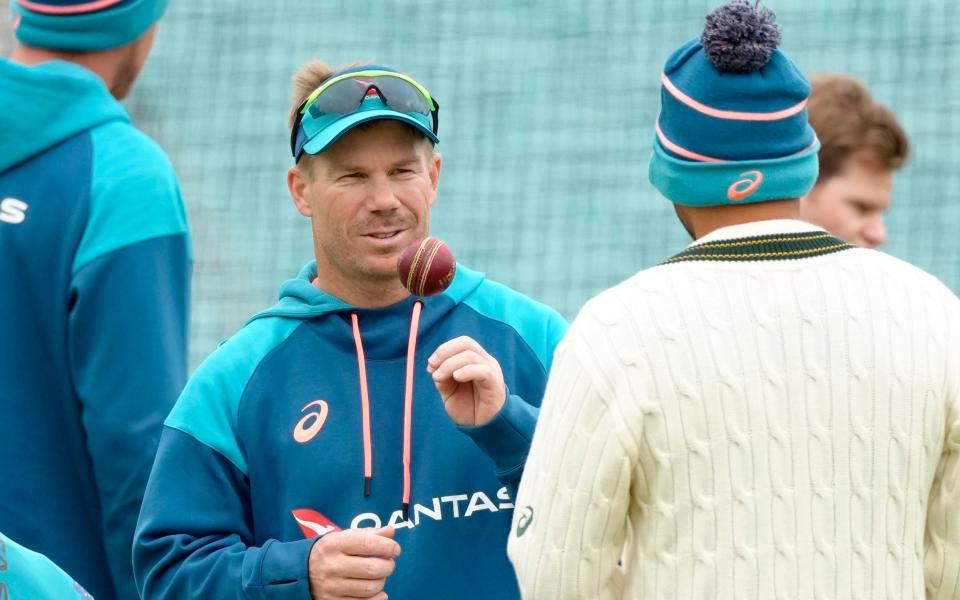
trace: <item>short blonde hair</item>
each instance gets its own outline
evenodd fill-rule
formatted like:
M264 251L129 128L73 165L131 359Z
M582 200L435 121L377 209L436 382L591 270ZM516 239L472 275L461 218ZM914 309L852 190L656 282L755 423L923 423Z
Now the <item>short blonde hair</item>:
M292 78L292 105L289 112L288 128L292 130L296 122L296 112L310 94L335 72L341 70L332 68L320 59L313 58L299 68Z
M293 131L297 124L297 114L298 110L312 92L325 80L343 68L333 68L323 61L317 58L312 58L299 68L292 78L292 104L288 117L288 126L291 137L297 134ZM307 168L308 173L311 171L308 154L302 153L300 157L296 160L297 164Z

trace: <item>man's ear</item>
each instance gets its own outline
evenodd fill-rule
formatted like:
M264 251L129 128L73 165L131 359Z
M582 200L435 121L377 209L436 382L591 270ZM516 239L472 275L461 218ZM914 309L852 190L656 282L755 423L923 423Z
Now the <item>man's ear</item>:
M309 175L304 168L299 165L294 165L288 169L287 178L287 183L290 195L299 213L307 218L312 217L312 207L306 196L306 189L311 181Z
M439 182L439 177L442 164L442 157L440 153L434 152L430 160L428 167L432 190L432 196L430 202L431 206L436 201Z

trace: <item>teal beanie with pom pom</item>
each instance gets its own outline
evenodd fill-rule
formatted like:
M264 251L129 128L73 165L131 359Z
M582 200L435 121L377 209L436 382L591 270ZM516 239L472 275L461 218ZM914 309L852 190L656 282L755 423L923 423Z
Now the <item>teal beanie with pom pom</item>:
M816 181L818 170L817 152L819 144L807 118L806 102L812 88L797 67L778 48L782 33L770 10L743 0L737 0L721 6L708 15L702 36L683 44L668 58L661 77L661 111L657 121L649 176L653 185L675 204L694 206L714 206L797 198L807 193Z

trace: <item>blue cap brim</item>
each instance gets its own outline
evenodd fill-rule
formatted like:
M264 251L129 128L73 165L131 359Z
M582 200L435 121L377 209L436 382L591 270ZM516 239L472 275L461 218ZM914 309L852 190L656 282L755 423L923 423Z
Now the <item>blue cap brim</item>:
M430 129L414 118L403 113L386 109L367 110L346 115L325 128L303 146L303 152L312 155L320 153L336 141L349 130L359 125L370 121L388 119L406 123L425 135L435 144L439 142L438 138Z

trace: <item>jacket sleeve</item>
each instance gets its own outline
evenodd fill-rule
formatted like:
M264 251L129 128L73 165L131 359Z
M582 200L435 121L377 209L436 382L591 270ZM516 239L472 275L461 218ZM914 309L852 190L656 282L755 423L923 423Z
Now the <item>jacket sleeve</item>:
M89 594L66 573L44 555L32 551L19 545L0 533L0 598L53 598L67 600L93 600Z
M540 409L529 404L518 396L508 393L505 404L493 419L484 425L476 426L458 426L458 429L472 439L495 463L497 477L510 488L512 497L515 497L516 488L523 472Z
M953 310L943 311L948 317L953 313L954 319L946 319L947 338L950 348L946 364L946 372L948 376L945 439L930 491L926 525L924 566L927 600L960 600L960 506L960 303L951 302Z
M517 498L508 548L524 598L556 600L582 598L610 599L621 597L623 581L618 561L621 555L626 530L632 469L632 460L622 440L618 417L610 399L577 355L576 340L570 340L560 347L545 395L543 407Z
M139 508L163 422L185 382L190 266L186 234L151 239L120 248L89 262L73 276L69 339L72 375L81 405L84 430L99 493L104 540L114 585L120 597L136 597L129 552Z
M484 425L471 427L459 426L460 431L470 437L495 463L497 477L508 486L512 497L516 497L517 487L521 478L539 415L542 398L538 394L534 397L525 399L518 395L512 394L508 391L505 404L494 418ZM538 357L538 369L539 385L533 386L542 390L551 369L552 359L557 346L569 328L566 320L553 310L544 310L542 314L542 327L534 329L538 335L523 339Z
M141 596L144 600L194 598L287 600L310 600L307 572L309 553L317 538L287 542L270 540L260 546L253 545L249 483L245 474L232 462L188 433L166 426L145 494L133 550L134 567Z
M136 598L130 552L137 515L163 423L186 380L188 313L192 256L185 209L172 165L157 144L126 123L116 122L94 129L89 211L83 235L74 254L70 283L68 337L71 374L79 401L85 437L99 495L103 536L110 571L118 597Z

